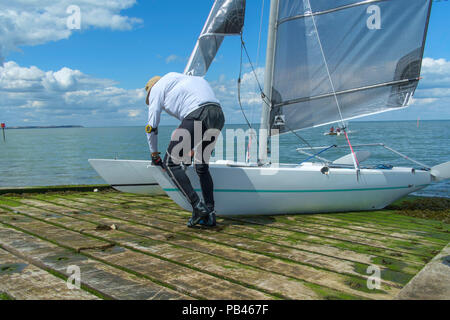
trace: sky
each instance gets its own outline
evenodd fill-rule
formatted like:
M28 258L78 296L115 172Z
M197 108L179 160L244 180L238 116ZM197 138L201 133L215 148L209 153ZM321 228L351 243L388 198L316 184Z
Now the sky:
M171 72L183 72L185 66L212 5L213 0L184 1L136 0L15 0L0 2L0 121L12 126L57 125L79 125L95 127L145 125L147 114L144 87L149 78ZM360 120L430 120L450 119L450 15L450 1L441 0L434 3L429 29L422 72L423 79L420 84L411 107L402 110L364 118ZM239 37L229 37L224 42L206 77L222 103L228 123L244 123L237 99L237 78L239 73L240 41ZM247 0L247 5L244 38L259 78L263 81L269 0ZM242 100L247 114L254 123L259 120L260 101L253 75L247 62L244 67ZM67 23L73 11L67 10L74 5L81 9L80 30L69 29ZM176 124L176 120L164 115L161 124ZM260 36L261 17L263 22Z

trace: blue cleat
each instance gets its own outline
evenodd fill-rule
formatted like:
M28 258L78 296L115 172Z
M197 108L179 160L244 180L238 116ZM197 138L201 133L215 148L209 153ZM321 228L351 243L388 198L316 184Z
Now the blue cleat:
M209 227L213 227L216 226L216 214L214 210L210 212L208 218L201 219L198 223L199 224L203 226Z

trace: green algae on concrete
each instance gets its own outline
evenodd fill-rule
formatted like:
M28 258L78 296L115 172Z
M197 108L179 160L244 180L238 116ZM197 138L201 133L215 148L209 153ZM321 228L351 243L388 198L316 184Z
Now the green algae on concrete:
M97 297L84 290L70 290L66 285L66 278L54 274L54 273L30 263L26 262L19 257L0 247L0 261L7 262L0 267L0 291L5 292L9 295L21 300L38 299L50 300L73 299L91 300Z
M105 190L109 190L111 189L110 185L62 185L58 186L41 186L9 188L0 188L0 195L19 194L45 193L50 192L67 192L65 191L73 192L92 191L96 189L100 191Z
M289 283L290 281L288 278L275 280L281 277L274 274L270 276L268 273L265 277L260 271L258 275L253 277L255 280L258 279L258 281L263 283L265 285L259 289L264 291L264 286L266 286L272 281L277 284L277 285L272 288L279 287ZM190 260L191 265L195 265L200 267L203 272L210 272L215 273L220 270L215 269L211 269L211 266L214 266L214 258L212 257L208 258L208 262L204 265L203 269L201 266L202 260L196 260L199 262L195 263L191 260L199 253L194 252L190 252L189 256L181 257L178 261L183 262L181 261ZM309 297L306 295L300 295L300 293L308 290L304 287L303 289L295 288L295 282L291 282L291 284L285 288L288 291L292 289L291 294L296 294L298 298L304 297L302 298ZM254 268L248 266L237 264L235 264L235 269L246 269L247 276L242 279L246 279L249 278L250 274L256 271ZM241 276L235 277L229 274L224 273L219 277L226 277L235 281L241 282ZM174 253L174 249L167 248L162 251L163 255L167 251L167 253L173 257ZM241 284L245 285L247 283L251 287L255 286L258 287L258 283L252 284L246 280ZM276 297L283 298L283 294L281 291L280 293L270 292ZM108 237L109 240L121 241L117 234L114 238ZM124 240L128 242L132 241L129 237ZM155 246L149 253L155 252ZM243 273L236 270L237 274L241 275ZM133 250L133 247L130 247L130 243L126 246ZM142 247L137 249L142 252ZM192 254L194 257L189 258ZM136 240L132 242L139 242ZM300 283L297 284L300 285Z
M392 204L385 209L391 210L400 215L423 219L440 221L447 224L450 224L450 198L445 198L407 197Z
M331 259L324 256L316 256L316 258L312 256L306 259L310 261L315 260L325 262L324 259ZM268 246L263 243L262 242L260 246L261 248L258 253L261 254L266 254L267 247ZM335 260L332 264L328 264L331 266L337 265L345 263L344 261ZM239 242L239 239L233 239L231 235L227 237L231 240L231 243ZM347 268L348 273L353 271L351 270L355 270L358 268ZM322 267L320 263L313 264L317 267L321 268ZM145 224L144 220L137 218L143 224ZM295 252L291 255L296 255L300 254L302 252L297 252L297 254ZM275 255L274 253L273 258L279 258L276 253ZM345 269L341 269L341 272L345 272ZM364 274L360 274L364 277L366 277L366 275ZM277 251L278 255L281 252ZM299 263L300 262L302 261L297 259ZM289 256L285 256L286 259ZM111 211L108 213L111 214Z
M211 230L201 228L187 229L184 221L191 215L163 196L150 197L122 194L109 190L90 192L60 190L48 193L30 193L22 192L0 196L0 217L2 225L37 236L57 247L73 250L86 258L127 274L161 284L167 288L187 293L192 282L177 270L187 268L201 276L206 287L212 278L219 279L222 286L221 298L263 297L271 299L303 298L318 299L368 299L393 298L406 283L438 252L450 241L449 226L446 222L418 218L395 213L405 207L374 212L364 212L253 218L219 218L219 227ZM383 283L381 290L368 290L366 269L370 265L380 266ZM44 263L55 266L69 264L71 256L56 252L48 253ZM190 297L201 299L219 296L198 287ZM111 285L122 282L120 277L111 279ZM435 204L433 211L448 210ZM176 272L170 276L160 272L159 267L170 273ZM245 295L236 294L237 287ZM114 224L118 229L105 228Z
M75 265L81 268L81 289L103 299L190 299L190 297L182 294L170 289L157 285L152 282L137 276L129 272L123 271L91 259L85 255L77 253L73 250L60 247L51 243L49 240L40 238L35 235L31 235L22 230L6 228L0 224L0 237L1 245L9 247L9 249L15 251L17 255L26 255L30 260L39 265L49 273L65 281L67 278L66 270L69 265ZM50 285L44 281L43 285ZM67 259L58 259L62 257ZM48 288L52 289L53 285Z
M392 260L382 259L384 260L381 260L383 265L392 266L393 262L392 264ZM399 242L396 244L401 245L405 245L409 243L405 242ZM400 255L401 257L401 254L397 254ZM412 244L414 244L413 242Z
M14 300L14 298L5 293L1 292L0 293L0 300Z

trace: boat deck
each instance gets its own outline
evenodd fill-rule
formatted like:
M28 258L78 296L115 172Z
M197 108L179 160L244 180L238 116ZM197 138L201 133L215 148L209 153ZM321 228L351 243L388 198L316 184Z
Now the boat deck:
M139 196L120 193L110 190L95 191L7 194L0 197L0 299L276 299L394 299L419 271L448 245L450 238L450 225L438 221L419 219L397 214L392 210L365 213L361 212L287 216L218 218L218 227L211 229L185 227L190 213L182 210L165 196ZM81 289L69 290L65 282L74 268L80 268ZM380 270L381 281L379 289L368 289L372 270Z

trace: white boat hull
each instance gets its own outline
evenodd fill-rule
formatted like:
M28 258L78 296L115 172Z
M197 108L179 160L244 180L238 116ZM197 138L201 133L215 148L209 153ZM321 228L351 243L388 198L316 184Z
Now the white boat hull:
M153 195L158 195L165 194L148 168L151 164L151 161L125 160L92 159L88 161L91 165L104 180L114 188L122 192L138 194Z
M268 167L232 167L221 164L211 164L210 168L214 183L216 210L218 215L268 215L331 212L364 211L381 209L410 193L422 189L431 183L431 176L429 172L410 168L395 168L388 170L362 169L358 179L354 169L330 168L328 174L321 173L322 165L308 163L300 166L294 165L287 165L280 168ZM150 171L165 192L179 205L187 210L191 210L191 206L168 177L159 167L148 167ZM194 170L189 166L187 173L196 191L201 195L200 185Z
M358 179L354 169L346 168L329 168L329 174L322 174L322 164L305 163L300 166L294 165L283 165L279 167L237 167L224 164L211 164L210 168L214 183L216 210L219 215L268 215L331 212L362 211L382 209L394 201L425 187L433 181L429 171L417 170L413 171L412 168L394 168L389 170L371 169L362 169ZM191 210L191 206L160 167L152 167L150 161L120 160L88 160L103 179L114 188L123 192L150 195L166 194L184 209ZM198 178L192 167L188 167L186 172L200 197L201 191Z

